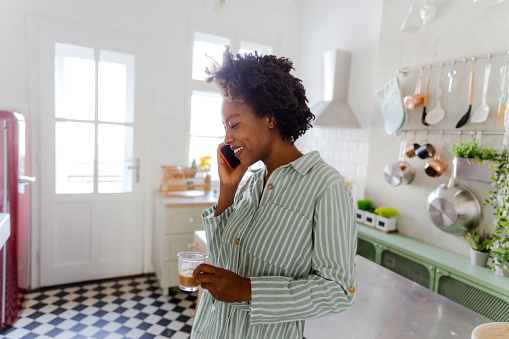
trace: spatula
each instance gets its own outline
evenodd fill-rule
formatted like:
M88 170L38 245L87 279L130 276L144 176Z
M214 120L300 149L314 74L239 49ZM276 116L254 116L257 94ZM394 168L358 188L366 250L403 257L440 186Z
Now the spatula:
M427 77L426 86L426 90L424 99L422 116L421 120L424 125L428 126L428 124L426 121L426 110L428 99L429 90L430 78L430 73L428 73Z
M471 70L470 77L469 96L469 106L468 110L458 122L456 126L456 128L460 128L465 125L469 118L471 112L472 106L473 95L474 75L474 67L473 65Z
M487 91L490 73L491 68L491 64L492 63L488 62L485 67L485 71L483 84L482 101L481 105L475 110L471 118L471 122L476 123L480 123L485 122L489 114L490 108L486 102Z
M426 121L429 125L433 125L438 123L444 118L445 114L445 112L441 105L442 91L443 70L440 70L438 75L437 86L436 103L436 107L429 112L426 116Z

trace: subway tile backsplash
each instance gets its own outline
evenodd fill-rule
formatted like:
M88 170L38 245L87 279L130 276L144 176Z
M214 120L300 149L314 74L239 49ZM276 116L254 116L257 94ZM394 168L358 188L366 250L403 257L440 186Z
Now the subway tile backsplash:
M353 190L354 200L364 199L364 190L367 170L368 152L368 142L369 135L367 130L362 130L344 129L332 127L318 126L313 126L302 138L297 141L297 145L302 152L306 153L314 150L318 150L325 161L336 168L343 176L348 181L353 182Z

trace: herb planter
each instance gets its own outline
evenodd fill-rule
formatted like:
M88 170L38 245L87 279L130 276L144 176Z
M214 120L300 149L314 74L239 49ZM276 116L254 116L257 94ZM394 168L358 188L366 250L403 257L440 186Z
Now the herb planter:
M493 181L489 178L494 177L494 169L489 167L495 165L490 161L483 161L483 164L480 164L476 159L472 158L464 158L454 157L453 160L453 172L452 174L455 178L472 180L491 183Z
M504 264L500 264L497 259L494 260L498 263L496 263L496 267L495 270L496 274L507 277L509 277L509 262L505 262L505 266Z
M482 267L486 266L489 256L489 252L483 252L475 250L472 248L470 248L470 258L471 264L477 265Z
M365 214L366 212L362 210L357 209L356 212L356 219L357 223L359 223L363 224L365 220Z
M396 231L396 218L388 218L377 215L376 218L376 222L375 227L380 230L386 232L391 232Z
M365 217L364 224L368 226L375 227L376 221L376 219L377 215L373 213L365 211Z

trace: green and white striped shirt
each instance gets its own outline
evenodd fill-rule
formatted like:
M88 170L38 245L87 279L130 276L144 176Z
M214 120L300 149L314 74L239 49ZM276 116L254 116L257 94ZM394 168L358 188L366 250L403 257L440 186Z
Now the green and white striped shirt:
M314 151L304 155L290 164L277 168L271 175L264 189L263 185L266 169L260 170L252 175L244 185L237 190L233 205L227 208L221 215L214 217L215 205L203 212L209 257L212 264L232 271L251 280L252 301L240 303L225 303L215 300L208 291L204 291L198 309L191 337L195 339L210 338L257 339L302 339L305 319L315 318L344 311L354 303L355 295L354 260L357 242L353 199L347 185L337 170L323 161L318 152Z

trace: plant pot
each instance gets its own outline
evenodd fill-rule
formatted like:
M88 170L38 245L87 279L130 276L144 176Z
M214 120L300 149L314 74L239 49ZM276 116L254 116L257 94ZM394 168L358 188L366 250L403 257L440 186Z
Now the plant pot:
M496 274L507 277L509 277L509 262L505 262L505 267L506 268L500 267L504 265L499 266L499 263L497 259L495 259L496 265L497 263L496 268L495 270Z
M494 177L494 169L489 167L495 165L490 161L483 161L483 164L478 163L476 159L471 158L471 159L462 158L454 157L453 160L453 175L455 178L472 180L484 182L491 183L491 177Z
M364 223L365 221L365 214L366 212L362 210L357 209L356 212L356 219L357 223Z
M475 250L472 248L470 248L470 258L471 264L477 265L480 266L486 266L489 256L489 252L483 252Z
M385 232L389 232L397 230L396 229L396 218L388 218L377 215L376 218L376 222L375 226L376 228Z
M365 217L364 224L368 226L375 227L376 221L376 217L377 215L373 213L365 211Z

